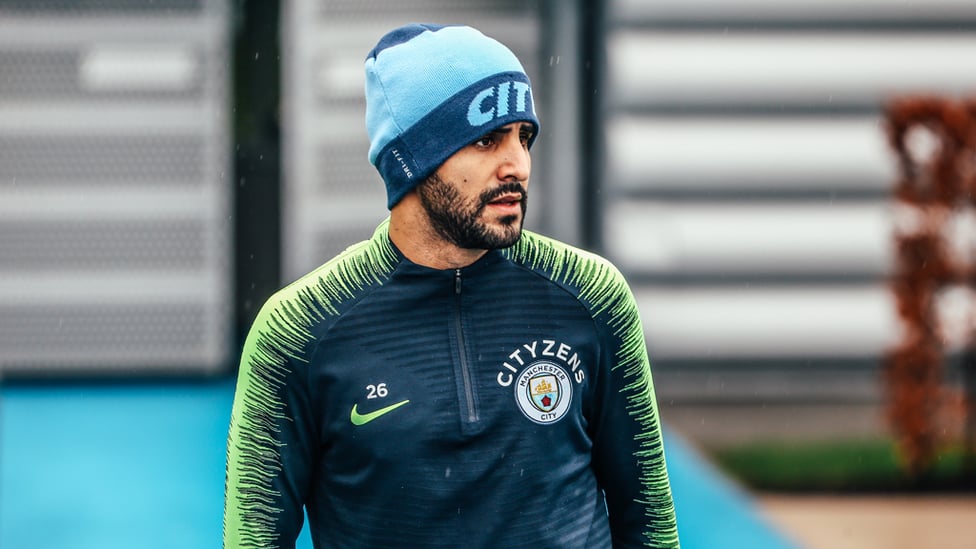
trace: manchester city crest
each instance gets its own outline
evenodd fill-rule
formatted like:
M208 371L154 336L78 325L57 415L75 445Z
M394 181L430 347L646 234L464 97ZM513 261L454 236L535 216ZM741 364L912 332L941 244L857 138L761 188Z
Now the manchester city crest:
M551 374L542 374L529 379L526 387L531 401L539 411L549 413L557 406L560 396L560 390L555 376Z
M530 364L520 374L515 386L515 397L521 411L531 420L537 423L546 424L554 423L563 417L567 411L572 398L573 390L571 379L568 373L561 367L551 362L541 361Z

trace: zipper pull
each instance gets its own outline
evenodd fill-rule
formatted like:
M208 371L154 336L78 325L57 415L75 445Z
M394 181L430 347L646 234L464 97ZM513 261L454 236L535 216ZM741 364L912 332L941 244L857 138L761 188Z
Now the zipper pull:
M456 269L455 276L455 291L456 295L461 295L461 269Z

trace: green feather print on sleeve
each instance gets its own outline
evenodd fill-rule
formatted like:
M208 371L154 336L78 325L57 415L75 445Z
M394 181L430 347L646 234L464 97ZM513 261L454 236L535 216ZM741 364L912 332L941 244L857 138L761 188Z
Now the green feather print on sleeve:
M395 266L397 258L388 240L388 221L377 227L372 239L351 247L329 262L275 294L261 309L245 341L230 423L227 446L224 523L224 544L226 548L277 547L277 522L282 511L279 504L281 494L273 490L273 481L281 472L283 443L280 439L280 425L291 420L290 413L282 397L286 385L306 361L307 348L315 339L310 328L338 312L338 307L344 302L354 298L367 286L382 283Z
M612 369L622 369L626 384L623 388L629 413L641 427L640 448L636 455L640 463L642 504L647 512L647 527L644 534L648 546L675 548L679 546L675 513L665 459L660 422L644 335L637 305L631 290L619 270L607 260L597 255L528 231L523 231L523 236L517 244L508 250L509 256L530 268L547 272L553 281L578 290L578 299L587 304L594 319L604 316L613 336L620 342Z

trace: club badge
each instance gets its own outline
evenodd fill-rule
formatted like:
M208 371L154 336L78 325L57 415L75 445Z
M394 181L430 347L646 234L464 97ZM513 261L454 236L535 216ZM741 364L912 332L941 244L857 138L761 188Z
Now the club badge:
M562 418L568 410L573 396L573 390L571 378L563 368L551 362L545 361L539 361L529 365L521 372L515 385L515 398L521 411L532 421L541 424L551 424Z

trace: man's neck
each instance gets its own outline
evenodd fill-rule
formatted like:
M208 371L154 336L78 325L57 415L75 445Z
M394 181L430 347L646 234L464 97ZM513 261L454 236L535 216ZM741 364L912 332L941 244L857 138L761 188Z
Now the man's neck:
M412 192L391 210L389 233L392 242L406 258L417 264L438 270L462 268L472 264L486 254L487 250L462 248L446 240L434 230L414 194Z

